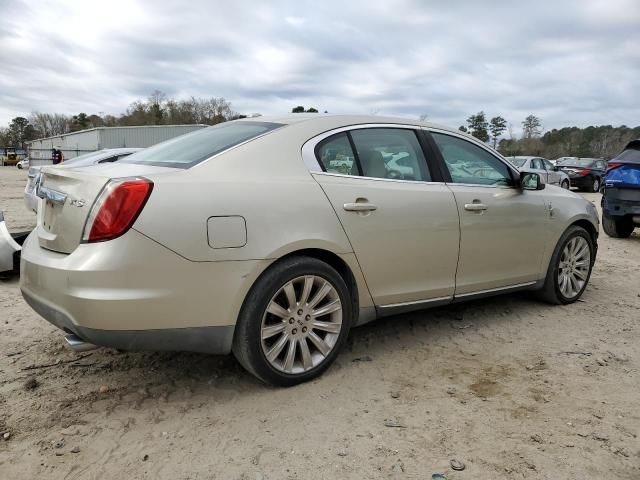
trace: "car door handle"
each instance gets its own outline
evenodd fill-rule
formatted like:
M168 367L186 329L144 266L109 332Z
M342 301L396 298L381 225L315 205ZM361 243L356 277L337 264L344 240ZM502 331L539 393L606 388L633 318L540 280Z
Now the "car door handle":
M488 209L488 206L484 204L480 203L469 203L471 204L466 204L464 205L464 209L468 211L484 211Z
M343 206L344 210L348 211L363 212L369 211L373 211L377 209L377 205L370 203L362 203L359 202L355 203L345 203Z

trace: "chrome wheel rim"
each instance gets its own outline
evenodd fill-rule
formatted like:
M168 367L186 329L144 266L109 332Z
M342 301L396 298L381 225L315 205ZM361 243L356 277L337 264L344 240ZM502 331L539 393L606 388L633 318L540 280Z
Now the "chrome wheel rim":
M599 189L599 180L596 178L593 183L593 188L594 192L597 192Z
M295 278L283 285L271 299L263 316L261 327L261 343L263 352L270 365L279 371L290 374L303 373L321 364L334 348L342 330L342 304L336 288L327 280L319 276L307 275Z
M587 240L580 236L576 236L570 240L565 246L560 259L558 271L558 283L560 291L565 298L571 299L578 295L582 290L587 280L590 266L590 250Z

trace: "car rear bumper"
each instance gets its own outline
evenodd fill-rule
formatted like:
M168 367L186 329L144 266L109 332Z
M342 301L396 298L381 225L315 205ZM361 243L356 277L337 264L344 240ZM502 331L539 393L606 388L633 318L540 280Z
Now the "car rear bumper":
M60 254L40 247L36 233L31 234L25 243L22 253L20 286L24 297L34 310L55 326L76 335L88 343L128 350L181 350L224 354L230 351L234 328L245 295L257 276L271 262L258 260L227 262L190 262L132 229L120 238L111 241L94 244L81 244L70 254Z
M593 178L589 176L576 176L574 177L570 176L569 178L571 186L573 187L580 188L587 188L592 186L593 184Z

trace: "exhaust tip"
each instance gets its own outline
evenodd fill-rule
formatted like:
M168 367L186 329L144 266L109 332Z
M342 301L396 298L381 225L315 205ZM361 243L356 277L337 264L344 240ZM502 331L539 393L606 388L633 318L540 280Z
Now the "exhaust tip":
M97 349L98 346L86 342L74 334L69 334L64 337L67 344L72 350L79 352L87 351Z

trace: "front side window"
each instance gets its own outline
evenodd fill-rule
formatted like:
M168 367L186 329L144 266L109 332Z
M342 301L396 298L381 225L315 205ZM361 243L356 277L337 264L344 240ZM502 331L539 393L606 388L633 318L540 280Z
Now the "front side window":
M431 177L428 171L424 155L415 131L409 129L391 128L370 128L351 130L351 134L363 175L367 177L419 181L431 181Z
M133 154L121 161L127 163L143 164L179 168L188 168L230 148L276 129L284 125L270 122L246 121L224 123L211 127L205 128L183 135L174 138Z
M554 170L554 166L549 160L545 159L543 159L544 165L546 170L550 170L548 171Z
M533 168L539 170L544 170L544 168L543 163L541 159L534 159L532 160Z
M466 140L449 135L431 132L432 136L441 153L453 183L499 186L509 186L513 183L509 169L506 164L485 150Z

